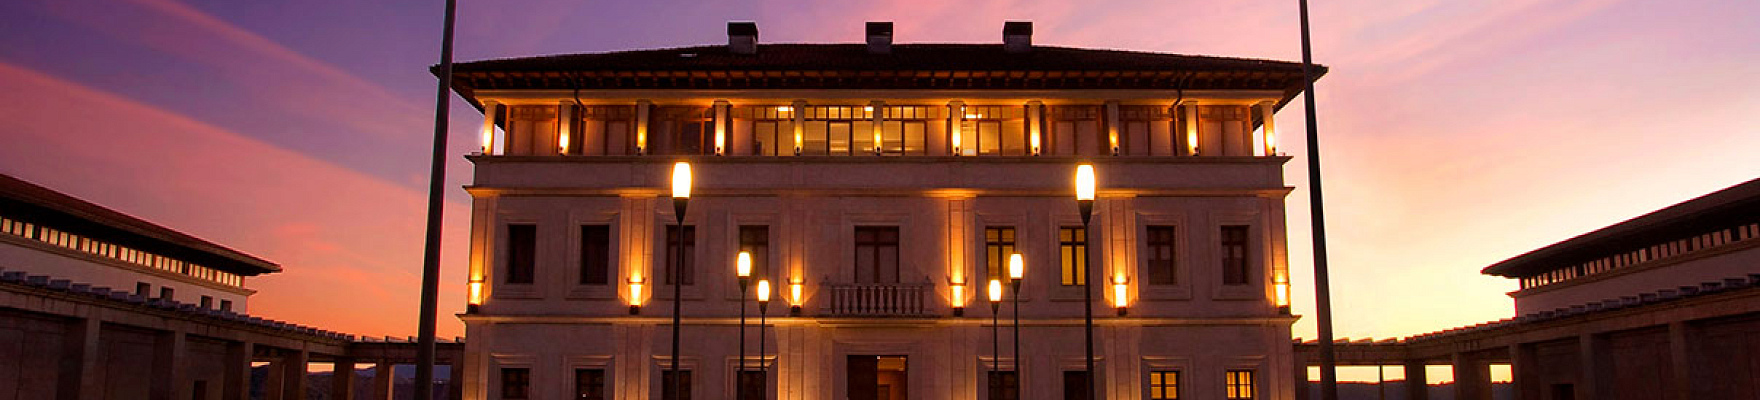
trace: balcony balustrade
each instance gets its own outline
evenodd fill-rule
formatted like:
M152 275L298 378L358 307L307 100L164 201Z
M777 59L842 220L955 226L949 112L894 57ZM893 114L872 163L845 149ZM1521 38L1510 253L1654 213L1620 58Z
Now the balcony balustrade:
M930 316L928 297L932 291L932 284L925 283L842 283L828 285L831 292L830 315L838 317L919 317Z

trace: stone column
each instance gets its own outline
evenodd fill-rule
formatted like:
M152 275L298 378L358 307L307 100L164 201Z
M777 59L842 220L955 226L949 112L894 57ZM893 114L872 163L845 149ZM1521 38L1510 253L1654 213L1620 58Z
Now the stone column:
M57 379L57 399L66 400L99 399L103 394L101 383L95 378L100 371L98 359L100 348L99 337L102 323L97 319L88 317L71 323L63 345L63 355L59 361L59 369Z
M1262 102L1257 105L1262 116L1262 131L1263 131L1261 147L1264 156L1274 156L1276 147L1276 131L1274 122L1275 102Z
M309 353L303 349L290 351L280 361L286 365L279 371L283 376L282 385L283 400L302 400L306 398L305 393L308 370Z
M1610 385L1613 377L1610 369L1612 365L1605 338L1592 334L1584 334L1579 336L1579 357L1581 369L1575 395L1579 399L1595 399L1601 393L1611 394Z
M354 390L355 366L355 360L351 357L336 357L333 361L333 365L332 378L329 398L332 400L354 400L355 396Z
M1509 346L1512 383L1514 398L1518 400L1539 400L1544 398L1546 385L1541 381L1535 347L1530 344L1515 344Z
M1308 356L1298 349L1292 353L1294 392L1294 398L1297 400L1310 400L1309 386L1309 382L1307 374L1308 368Z
M801 155L804 138L804 133L805 113L808 103L803 100L794 100L790 106L792 121L793 147L793 155Z
M1026 113L1029 149L1030 155L1037 156L1043 153L1044 134L1046 130L1043 123L1044 119L1043 117L1044 107L1042 102L1038 100L1033 100L1026 103Z
M227 344L225 362L225 368L223 374L224 381L222 385L223 399L228 400L250 400L251 375L254 346L251 342L236 342Z
M1469 353L1455 353L1452 358L1455 396L1455 400L1491 400L1491 387L1489 377L1488 365Z
M1404 374L1406 382L1406 398L1409 400L1428 400L1428 389L1426 365L1423 360L1406 360L1404 364Z
M637 155L645 155L651 153L651 149L648 145L648 141L650 113L652 108L652 103L647 100L637 100L635 112L636 121L635 126Z
M266 373L261 390L262 400L281 400L286 399L284 390L286 374L283 371L288 368L280 350L272 350L269 354L270 360L266 366ZM249 383L249 375L247 370L246 382Z
M1103 115L1106 131L1108 143L1108 154L1116 156L1121 154L1120 125L1120 119L1119 102L1116 100L1109 100L1104 103L1104 111Z
M462 400L464 391L463 388L463 383L465 379L465 373L466 369L464 365L462 351L459 357L448 360L449 372L449 378L447 388L447 398L451 400Z
M161 332L155 340L153 354L153 368L151 372L151 380L148 398L156 400L169 400L186 398L185 383L188 374L187 343L185 332L175 331Z
M948 147L955 156L962 155L964 148L963 134L964 108L964 102L959 100L949 101L947 106L949 115L949 143Z
M719 99L713 102L714 146L713 151L713 155L726 155L728 133L730 101Z
M391 400L395 383L394 376L394 364L387 360L380 360L374 367L375 375L373 379L373 400Z
M1185 104L1184 126L1185 150L1185 155L1192 156L1198 155L1200 150L1198 147L1199 140L1198 135L1198 105L1194 103Z
M497 117L500 113L499 103L491 100L486 100L482 102L484 115L484 121L482 125L480 143L480 150L482 154L487 155L494 154L494 138L495 124Z
M570 135L573 129L575 117L575 110L573 101L561 101L559 105L557 132L558 153L565 155L569 153L571 146L575 148L582 148L586 143L570 143Z
M1677 322L1668 323L1668 337L1670 352L1671 379L1672 385L1667 389L1672 396L1664 398L1683 399L1689 399L1693 388L1691 359L1689 355L1688 328L1684 322Z

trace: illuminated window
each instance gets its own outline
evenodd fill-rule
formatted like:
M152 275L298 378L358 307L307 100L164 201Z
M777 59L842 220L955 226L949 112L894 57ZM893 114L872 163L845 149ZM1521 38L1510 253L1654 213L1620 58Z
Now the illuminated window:
M966 114L962 122L962 150L967 155L1006 155L1013 156L1026 155L1024 107L986 106L966 107Z
M634 121L635 111L634 106L584 106L577 109L577 122L571 126L568 155L622 155L633 154Z
M1145 261L1149 284L1154 285L1172 285L1177 284L1176 246L1176 231L1174 226L1146 226L1145 248L1146 254Z
M1250 400L1255 398L1254 371L1250 370L1230 370L1226 372L1226 395L1228 400Z
M528 368L501 368L501 398L506 399L529 399L530 376L530 372Z
M1149 378L1149 398L1155 400L1174 400L1180 398L1179 385L1179 371L1151 371Z
M515 284L533 284L534 277L536 245L536 226L529 224L513 224L507 226L507 253L505 266L507 270L504 278L506 283Z
M801 110L804 121L802 151L803 155L839 155L868 154L872 152L872 112L861 106L818 106L806 107Z
M1249 283L1248 236L1248 226L1240 225L1227 225L1220 228L1222 260L1222 269L1223 285L1244 285Z
M1087 234L1085 228L1075 227L1064 227L1059 229L1060 273L1061 277L1060 283L1065 286L1073 286L1084 285L1086 277L1087 245Z
M580 235L580 248L579 283L585 285L607 285L610 280L611 253L610 248L610 227L606 225L582 225Z
M664 281L666 285L674 284L674 270L678 271L680 277L676 278L684 285L694 285L694 257L695 231L694 226L688 225L682 227L683 231L682 244L679 232L681 227L669 224L666 228L666 254L662 255L667 260ZM679 256L680 246L684 247L682 260Z
M1019 383L1017 371L987 371L987 388L988 400L1015 400L1019 399Z
M986 255L986 279L1009 279L1005 274L1009 255L1016 252L1016 230L1012 227L987 227L985 231Z

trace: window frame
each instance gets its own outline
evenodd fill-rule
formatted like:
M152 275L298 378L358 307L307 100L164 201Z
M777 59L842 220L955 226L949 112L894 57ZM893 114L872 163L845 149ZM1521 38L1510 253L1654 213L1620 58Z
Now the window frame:
M1058 245L1057 255L1059 262L1059 286L1066 287L1078 287L1085 286L1086 280L1091 277L1087 270L1090 266L1088 260L1091 255L1087 248L1091 242L1089 235L1090 228L1079 226L1060 226L1054 239ZM1071 235L1064 235L1067 230ZM1074 233L1080 232L1079 236Z
M531 399L531 368L528 366L503 366L498 368L499 398L504 399L517 399L522 400L527 399ZM510 394L514 388L518 389L517 395ZM510 378L517 377L521 378L516 380ZM515 386L516 381L519 385Z
M1252 231L1251 225L1243 224L1226 224L1218 226L1217 233L1221 284L1225 286L1247 286L1253 282ZM1238 250L1238 257L1233 254Z
M902 230L899 225L855 225L852 234L852 281L859 284L863 283L872 284L896 284L901 283L903 261L899 259L901 255ZM874 247L872 281L863 282L862 252L865 244ZM881 255L889 248L892 255L891 276L889 280L882 279L886 266L881 264L884 259ZM863 234L865 232L875 232L875 237L864 243ZM883 239L883 233L891 232L891 242Z
M664 224L661 239L663 243L662 249L666 254L658 255L664 263L658 280L661 286L670 287L673 283L673 268L681 268L677 259L680 250L676 246L681 246L675 241L676 231L682 231L684 236L683 250L684 257L680 279L685 287L695 287L696 277L699 273L698 244L698 231L695 225L688 221L682 226L675 224Z
M615 270L616 256L614 246L615 238L615 229L611 224L595 223L576 224L578 260L576 264L577 270L576 284L582 286L590 286L599 287L610 286L615 280L612 276ZM589 229L602 229L604 234L597 242L589 243ZM591 246L603 251L596 256L588 253ZM595 282L589 281L593 277L597 277L601 281ZM596 271L592 265L595 261L599 264Z
M1145 399L1154 400L1177 400L1180 398L1181 378L1181 371L1176 369L1157 369L1148 371L1149 378L1146 380L1148 392L1145 396ZM1168 397L1166 393L1168 389L1172 389L1172 396Z
M503 224L504 237L502 249L504 254L500 257L501 271L501 283L509 285L533 285L536 281L536 268L538 252L538 224L529 222L511 222ZM530 239L527 263L522 267L516 258L520 254L516 248L516 226L520 229L529 229Z
M1256 370L1250 369L1233 368L1225 370L1224 391L1225 399L1230 400L1251 400L1256 399L1257 390L1256 383ZM1245 382L1240 382L1239 378L1245 376Z

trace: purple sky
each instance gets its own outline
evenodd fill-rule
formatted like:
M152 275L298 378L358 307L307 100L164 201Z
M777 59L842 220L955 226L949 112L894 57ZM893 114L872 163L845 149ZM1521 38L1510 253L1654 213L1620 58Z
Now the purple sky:
M1760 175L1760 78L1760 4L1740 1L1522 0L1493 2L1336 0L1316 2L1313 17L1316 61L1333 68L1319 87L1338 336L1400 336L1508 317L1515 282L1476 273L1490 263ZM252 313L362 335L412 335L414 324L434 81L425 68L438 59L439 1L15 0L0 3L1 171L282 263L286 272L252 280ZM1035 20L1037 44L1299 60L1294 1L1032 2L617 2L464 0L461 4L456 51L460 60L722 43L725 20L757 20L765 42L857 42L865 20L895 20L898 42L996 42L1003 20ZM461 312L468 198L463 191L470 164L450 157L443 313ZM1288 163L1291 250L1297 314L1312 314L1305 158ZM468 153L481 115L454 100L451 155ZM1300 103L1279 112L1281 151L1304 155ZM443 317L441 334L462 336L462 323ZM1297 324L1297 336L1313 337L1311 317Z

